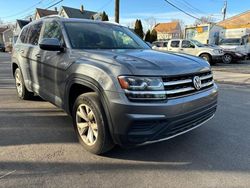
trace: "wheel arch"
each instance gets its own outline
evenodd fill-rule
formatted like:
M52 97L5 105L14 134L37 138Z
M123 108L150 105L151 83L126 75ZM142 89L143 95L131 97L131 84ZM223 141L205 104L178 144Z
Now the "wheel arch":
M65 111L71 116L72 116L72 109L75 101L78 96L84 93L91 92L96 92L100 98L101 103L104 110L105 114L104 114L106 118L108 123L108 127L111 134L112 139L114 140L113 135L113 126L111 117L108 106L108 101L107 97L106 97L103 89L99 83L95 80L91 78L82 75L80 76L71 78L70 81L67 82L65 90L66 92L64 102L65 100L64 107Z

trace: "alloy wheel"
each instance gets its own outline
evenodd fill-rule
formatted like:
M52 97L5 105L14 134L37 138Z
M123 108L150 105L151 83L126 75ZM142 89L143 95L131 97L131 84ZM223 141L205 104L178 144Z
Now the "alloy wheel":
M21 96L23 92L23 88L21 79L19 74L16 74L15 77L16 86L17 90L19 96Z
M98 136L98 128L95 116L93 111L89 106L85 104L80 104L76 112L76 123L78 132L82 139L84 143L90 146L94 145L97 140Z

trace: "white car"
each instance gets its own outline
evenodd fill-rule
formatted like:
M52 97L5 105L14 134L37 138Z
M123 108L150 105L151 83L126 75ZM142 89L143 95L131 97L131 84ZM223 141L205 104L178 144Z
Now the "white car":
M220 47L216 46L211 46L205 45L195 40L179 39L171 39L173 40L169 40L165 48L163 49L156 46L153 46L153 49L158 50L175 52L179 53L183 53L201 57L202 58L206 60L211 64L219 60L221 60L224 54L223 50Z

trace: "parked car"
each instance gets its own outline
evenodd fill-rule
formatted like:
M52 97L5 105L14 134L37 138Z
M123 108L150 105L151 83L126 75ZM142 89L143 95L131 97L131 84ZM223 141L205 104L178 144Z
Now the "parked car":
M244 54L246 57L250 57L250 45L249 41L250 37L250 29L248 28L237 28L235 29L224 29L220 31L220 39L219 46L225 50L226 51L232 51L232 52Z
M154 41L152 44L152 48L155 48L159 50L164 50L162 51L167 50L168 42L170 40L165 40L163 41Z
M233 63L231 62L236 62L240 60L243 60L247 58L246 54L243 54L239 52L232 51L228 51L224 50L224 54L222 58L223 63L228 64Z
M0 43L0 51L5 52L5 45L2 43Z
M199 42L195 40L179 39L173 39L168 41L167 45L164 49L154 46L153 49L158 50L168 51L180 53L183 53L200 57L204 59L210 63L211 64L213 64L220 60L222 60L222 57L224 53L222 49L216 46L213 47L204 45Z
M127 28L119 25L106 22L80 19L69 19L53 16L34 21L24 27L13 49L12 60L12 68L17 90L17 94L20 99L29 99L34 93L57 106L72 116L74 127L79 140L86 150L99 155L109 150L116 144L123 146L134 146L166 140L182 134L199 127L214 116L217 105L217 87L213 79L213 75L209 64L201 58L186 55L166 53L154 51L141 39Z
M223 60L224 63L228 64L233 62L234 61L242 60L248 57L247 48L248 44L244 44L243 40L240 38L225 38L227 39L222 39L219 44L219 46L223 49L225 53L222 60Z

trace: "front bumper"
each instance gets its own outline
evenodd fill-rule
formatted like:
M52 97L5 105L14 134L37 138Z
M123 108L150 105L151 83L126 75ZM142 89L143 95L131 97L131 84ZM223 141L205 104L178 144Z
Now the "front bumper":
M217 61L215 62L220 61L221 61L223 56L224 55L213 55L212 57L212 61Z
M118 93L107 92L106 94L110 96L112 101L109 101L109 110L112 120L113 130L111 133L115 143L124 146L131 146L165 140L189 131L199 126L214 116L217 106L217 99L218 93L216 83L213 87L199 93L185 97L168 100L167 102L151 103L138 103L121 100Z

